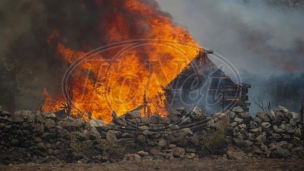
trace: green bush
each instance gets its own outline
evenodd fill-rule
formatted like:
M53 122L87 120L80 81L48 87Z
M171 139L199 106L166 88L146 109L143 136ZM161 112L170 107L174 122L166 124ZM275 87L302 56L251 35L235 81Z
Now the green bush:
M207 151L212 154L220 154L224 152L223 149L224 151L225 144L226 146L225 140L227 129L230 123L229 117L227 116L225 116L221 118L222 125L221 123L216 129L212 130L206 135L202 137L202 147L204 151L208 150Z

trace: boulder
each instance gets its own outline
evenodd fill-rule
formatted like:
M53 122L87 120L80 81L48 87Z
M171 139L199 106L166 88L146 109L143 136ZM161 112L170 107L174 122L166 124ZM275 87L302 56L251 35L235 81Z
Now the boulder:
M268 122L264 122L261 124L262 128L266 129L271 127L271 124Z
M175 157L183 158L185 154L185 149L180 147L176 147L172 149L173 155Z
M239 106L235 107L231 110L236 113L240 113L244 112L243 108L242 108Z
M50 112L44 112L40 114L44 117L44 118L49 119L57 120L57 118L55 114Z
M89 123L90 127L103 127L104 125L104 121L100 120L91 120L93 119L89 120Z
M246 158L246 154L242 151L227 151L226 154L228 159L235 160L242 160Z
M197 107L194 107L192 111L190 117L192 118L190 119L196 120L200 120L204 118L205 116L203 113L203 111Z
M293 119L298 120L298 116L299 117L297 113L293 112L289 112L287 116L289 119Z
M119 131L110 130L108 132L107 130L106 136L106 140L110 142L116 142L117 141L117 137L116 136L118 132Z
M234 121L237 122L239 124L243 123L245 121L243 119L236 117L235 116Z
M281 106L277 106L279 107L275 110L277 110L283 113L284 115L284 113L287 114L288 112L289 111L285 108Z
M271 110L267 112L267 114L269 118L271 121L275 120L275 114L273 110Z
M277 147L276 150L275 149L272 153L272 157L277 158L287 158L291 157L291 154L289 150L281 148L282 147Z
M268 113L261 112L259 112L255 115L260 118L265 122L269 122L270 120L267 114Z
M160 115L156 114L152 115L149 119L149 123L152 124L158 124L161 118Z
M124 115L125 117L125 119L128 119L126 120L131 119L141 118L141 115L139 110L136 110L128 112Z
M188 117L182 117L181 120L180 125L186 125L191 124L191 119Z

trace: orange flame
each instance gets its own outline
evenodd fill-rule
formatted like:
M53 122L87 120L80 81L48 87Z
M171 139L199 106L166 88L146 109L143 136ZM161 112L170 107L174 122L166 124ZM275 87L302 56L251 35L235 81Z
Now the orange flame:
M113 61L111 57L121 51L117 49L109 49L105 52L98 53L94 54L85 60L77 64L70 76L72 88L71 99L73 106L84 115L91 112L93 118L103 119L106 123L112 120L111 114L114 109L118 116L124 114L128 111L132 110L143 104L145 95L147 97L148 105L148 112L164 115L168 114L165 108L165 99L163 87L167 86L198 54L200 49L198 45L187 31L181 27L174 24L169 16L159 11L157 4L145 3L141 0L123 1L106 1L114 7L120 9L125 12L116 11L110 18L109 15L100 15L99 18L102 23L99 28L106 31L100 39L108 44L125 40L138 39L138 35L146 42L137 46L131 42L134 47L125 50ZM86 55L87 52L76 50L69 48L61 42L57 42L56 51L64 61L74 65L77 60ZM43 106L43 110L51 110L53 111L61 109L59 104L67 102L62 95L56 95L54 103L45 89L48 99ZM54 40L60 37L59 31L55 31L48 38L49 44L53 44ZM101 8L105 2L104 0L95 0L97 8ZM92 49L90 45L86 44L86 49ZM130 23L131 16L137 17ZM165 40L170 43L163 43L159 40ZM83 9L87 9L86 5L82 3Z

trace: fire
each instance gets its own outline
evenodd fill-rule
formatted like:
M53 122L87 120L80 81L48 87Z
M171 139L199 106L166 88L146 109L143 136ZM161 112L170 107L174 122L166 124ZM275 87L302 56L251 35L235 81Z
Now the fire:
M59 57L71 65L76 66L68 77L71 91L68 97L73 107L72 114L77 115L86 115L90 112L93 118L103 119L106 123L112 120L111 113L115 110L118 116L135 109L147 102L147 111L164 115L168 114L165 105L165 99L163 87L167 86L172 81L198 54L200 50L198 45L187 31L183 28L174 24L169 16L159 10L158 4L152 1L146 2L139 0L126 1L114 0L95 0L94 7L100 9L97 19L100 23L99 28L104 34L100 34L100 42L109 45L114 42L119 42L127 40L145 40L139 44L133 41L127 44L133 47L122 51L116 48L108 49L102 52L93 54L80 62L75 63L83 57L94 48L87 44L83 45L85 50L73 49L59 41L60 36L60 30L54 32L50 35L48 40L49 44L56 42L56 51ZM62 94L58 94L52 99L45 89L47 99L44 104L43 111L49 110L53 111L60 110L60 104L68 103ZM84 11L90 8L84 1L81 6ZM108 11L103 9L105 4L113 7Z

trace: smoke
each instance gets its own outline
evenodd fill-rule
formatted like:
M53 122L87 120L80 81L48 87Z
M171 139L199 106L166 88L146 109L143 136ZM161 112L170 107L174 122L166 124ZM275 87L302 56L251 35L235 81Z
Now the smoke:
M304 85L299 79L299 72L304 72L303 63L304 65L304 31L303 33L304 24L303 20L304 16L304 1L293 1L285 2L261 0L232 0L228 1L224 0L206 0L202 1L198 0L191 0L187 1L179 0L157 0L163 10L170 13L173 17L174 21L183 25L200 44L201 46L209 48L222 55L226 58L238 69L243 81L252 85L252 87L249 92L249 99L252 104L250 108L250 112L254 112L262 110L254 103L253 98L257 99L260 95L267 108L268 102L272 102L272 107L277 107L274 105L284 105L297 112L301 101L301 95L304 96L304 91L300 87ZM282 87L288 88L289 93L287 96ZM272 78L277 77L276 86ZM279 91L276 92L272 91L275 86ZM286 72L291 72L293 73L283 74ZM296 97L291 98L292 94Z
M304 15L303 9L288 8L287 4L273 4L267 3L267 0L250 1L230 0L231 1L219 0L215 1L211 0L206 0L202 1L196 0L186 1L178 0L173 2L172 0L159 0L158 2L163 10L169 12L173 17L175 21L185 26L194 38L204 47L210 48L229 59L238 69L245 68L247 71L255 73L295 71L304 71L303 67L300 65L304 63L303 53L304 51L304 33L302 29L304 25L303 19Z

